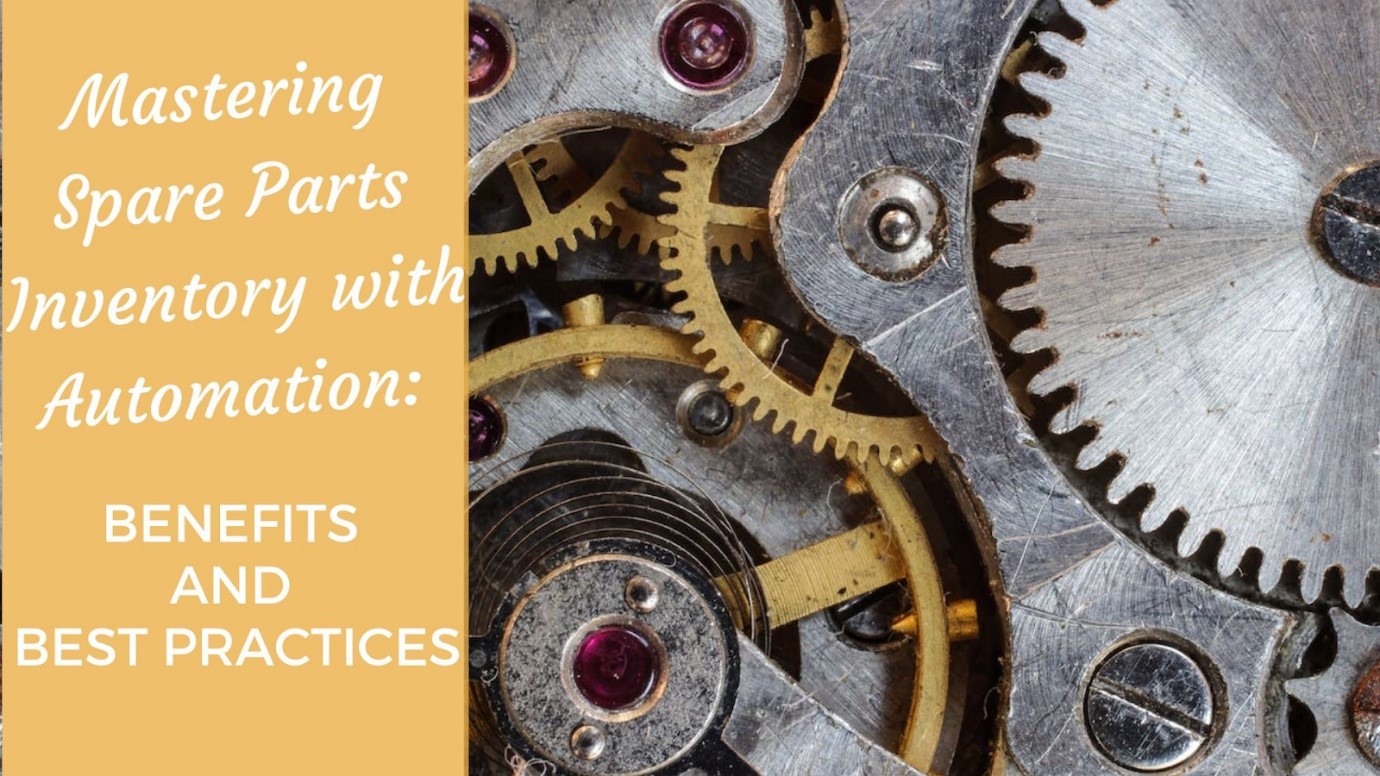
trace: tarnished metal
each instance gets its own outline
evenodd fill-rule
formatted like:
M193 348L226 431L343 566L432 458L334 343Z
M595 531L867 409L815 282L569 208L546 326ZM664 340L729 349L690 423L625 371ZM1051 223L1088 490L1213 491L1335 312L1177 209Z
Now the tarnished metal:
M1336 655L1330 666L1316 676L1286 682L1285 689L1309 707L1317 723L1317 737L1310 752L1299 761L1292 772L1300 776L1331 776L1335 774L1363 774L1380 772L1380 627L1366 626L1343 612L1335 612L1330 616L1336 635Z
M687 91L664 72L657 51L665 4L633 0L589 0L571 3L545 3L532 0L489 0L485 6L511 30L515 61L508 83L490 98L470 104L469 139L469 174L472 188L505 159L527 146L573 130L611 126L660 130L684 141L727 142L751 136L779 117L794 94L802 74L806 52L802 25L795 4L789 0L739 0L753 35L753 56L742 76L727 89L707 93Z
M1369 573L1380 568L1380 401L1380 292L1328 264L1312 233L1317 203L1380 197L1362 172L1339 177L1380 156L1380 107L1373 85L1380 76L1380 29L1341 22L1373 13L1371 0L1195 2L1148 0L1107 4L1070 0L1065 7L1088 31L1079 43L1045 32L1039 44L1064 65L1060 77L1026 73L1021 86L1051 105L1048 116L1009 118L1011 132L1036 142L1037 156L1002 160L1001 174L1032 184L1030 198L1001 205L1000 219L1031 226L1030 239L1001 251L999 264L1034 267L1035 281L1007 292L999 301L1009 309L1039 309L1040 324L1017 335L1012 348L1027 353L1051 348L1058 356L1029 386L1038 395L1073 386L1076 396L1050 424L1057 434L1090 423L1098 432L1078 455L1078 468L1094 468L1113 455L1125 460L1107 491L1116 503L1144 485L1154 490L1142 516L1143 530L1155 530L1179 509L1188 517L1177 551L1190 556L1214 530L1225 536L1217 571L1228 577L1252 548L1261 552L1259 588L1271 591L1289 561L1302 562L1302 596L1309 603L1320 595L1325 571L1339 569L1346 603L1360 605ZM1331 258L1348 256L1354 273L1366 273L1363 248L1336 233ZM1329 56L1291 56L1302 46ZM1325 224L1346 217L1326 210ZM1165 66L1193 62L1192 71Z
M798 621L804 661L798 688L845 720L844 731L862 731L863 742L891 738L895 729L903 760L927 769L940 742L949 692L949 627L942 583L920 518L894 473L874 460L856 469L860 491L874 499L888 529L864 542L849 538L842 509L846 495L837 485L846 472L837 464L782 444L764 425L748 424L734 443L718 450L689 444L661 432L676 412L677 386L699 381L703 364L685 335L646 326L610 325L562 329L491 351L470 363L470 388L501 401L509 416L508 450L532 450L548 439L589 427L612 430L641 452L651 475L673 482L682 476L678 469L735 473L699 479L707 498L737 517L775 559L757 571L768 608L774 605L785 623L823 609L843 594L858 595L904 576L920 619L912 651L914 686L908 698L879 692L877 684L897 675L899 654L859 651L837 640L822 613ZM471 467L471 487L488 490L513 467L482 464ZM597 355L605 360L599 379L583 380L570 361ZM582 411L615 405L621 410L587 417ZM817 586L828 600L806 600ZM779 484L763 492L755 485L765 481ZM804 567L811 584L796 584ZM580 393L583 401L571 404L572 391ZM626 401L630 390L639 393L637 401ZM825 561L815 562L823 543ZM846 547L844 557L829 547Z
M1010 42L1033 4L1028 2L935 2L918 12L911 3L859 0L843 3L851 46L832 104L782 172L774 193L775 239L787 281L816 316L892 375L944 441L956 486L968 496L979 530L990 531L1011 610L1011 689L1005 735L1014 758L1030 773L1100 773L1114 770L1085 736L1067 733L1081 728L1077 685L1101 653L1118 639L1142 629L1162 630L1199 645L1220 669L1229 699L1224 724L1231 740L1213 748L1198 765L1207 772L1251 772L1260 746L1252 733L1259 710L1256 701L1277 640L1289 619L1286 614L1246 603L1179 574L1130 544L1091 509L1041 448L1006 387L989 344L971 266L969 219L952 218L945 256L915 280L898 284L874 277L846 258L833 223L839 197L867 171L891 164L925 172L956 212L968 212L974 158L987 100Z

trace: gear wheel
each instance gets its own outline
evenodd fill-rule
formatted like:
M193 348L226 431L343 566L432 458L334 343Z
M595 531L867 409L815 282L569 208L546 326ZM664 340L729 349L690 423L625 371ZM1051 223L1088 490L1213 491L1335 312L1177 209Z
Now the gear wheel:
M629 211L625 190L637 187L639 176L652 174L655 160L663 153L660 144L645 134L632 132L612 163L594 180L579 186L588 179L559 142L542 144L510 158L506 164L518 191L529 222L524 226L504 232L471 235L469 243L470 270L493 274L502 266L512 273L524 265L534 268L543 258L555 260L561 248L574 249L578 236L605 238L616 237L619 246L645 253L651 250L656 234L645 234L634 227L646 221L622 216ZM558 190L582 192L564 207L553 208L537 183L546 180L559 181Z
M1285 689L1312 710L1317 722L1318 736L1310 752L1301 759L1293 771L1297 776L1330 776L1334 774L1363 774L1380 772L1380 627L1366 626L1343 612L1334 611L1331 618L1337 636L1337 655L1330 668L1317 676L1285 682Z
M1140 527L1154 531L1178 510L1188 515L1176 550L1189 556L1214 532L1224 535L1217 571L1230 577L1253 548L1261 553L1259 583L1261 590L1312 602L1323 594L1325 571L1342 577L1326 594L1358 606L1380 561L1380 351L1380 291L1348 273L1317 228L1350 174L1380 161L1380 92L1380 33L1370 0L1250 0L1229 4L1195 0L1067 1L1064 7L1087 31L1080 41L1045 32L1039 45L1066 67L1059 77L1026 72L1020 85L1050 106L1047 116L1012 116L1007 129L1037 145L1035 156L1005 158L997 167L1005 178L1029 183L1028 198L998 204L996 218L1031 228L1028 240L999 250L997 265L1033 268L1034 281L1006 292L999 303L1011 311L1039 310L1044 317L1011 342L1018 353L1052 352L1053 363L1029 382L1031 393L1046 396L1072 385L1076 397L1053 417L1050 430L1059 435L1090 425L1097 435L1080 450L1076 466L1087 471L1114 457L1124 462L1107 487L1112 503L1150 488ZM1302 563L1301 574L1279 585L1286 567Z
M770 363L778 347L766 337L766 348L758 346L759 353L737 332L719 297L710 268L707 236L715 223L734 223L741 209L714 202L711 186L722 146L702 146L671 151L685 168L665 173L680 188L662 196L676 210L660 219L674 234L660 241L663 268L677 276L665 284L668 291L686 294L672 309L691 318L683 331L700 336L694 350L706 359L706 373L723 372L720 385L739 407L756 403L751 416L758 421L774 416L771 427L776 434L792 427L791 438L796 444L811 438L816 453L831 445L838 459L850 455L864 461L873 452L893 467L904 468L935 448L935 436L920 417L879 417L850 412L834 406L836 393L855 351L841 339L836 340L814 386L803 391L777 374Z
M917 667L909 713L897 753L915 768L929 768L941 737L949 682L950 638L961 639L950 619L963 609L961 604L947 605L935 558L919 514L899 476L874 460L862 465L849 463L855 476L850 487L871 497L881 520L764 563L755 570L772 628L779 628L890 583L903 579L915 604L912 643ZM610 324L561 329L522 340L488 352L469 363L469 387L475 396L485 395L504 383L527 378L545 370L595 359L641 361L701 369L704 360L695 352L692 337L650 326ZM741 621L754 622L754 618L738 613Z

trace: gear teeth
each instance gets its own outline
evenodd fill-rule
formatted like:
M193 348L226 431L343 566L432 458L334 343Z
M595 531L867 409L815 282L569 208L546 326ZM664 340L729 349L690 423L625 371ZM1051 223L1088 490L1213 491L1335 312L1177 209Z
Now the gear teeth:
M883 460L904 459L911 447L924 454L932 433L920 418L888 418L852 415L833 406L831 401L818 400L779 377L746 346L723 307L712 277L711 229L715 224L709 220L713 175L723 149L710 146L688 148L674 147L669 153L678 165L663 174L672 187L660 196L674 211L657 218L672 233L659 243L662 268L673 277L663 285L669 291L686 295L671 309L689 318L682 332L699 338L694 351L713 354L706 361L705 372L722 375L720 384L755 422L769 422L773 433L788 434L797 445L808 441L817 453L831 447L838 460L853 454L863 457L875 450ZM864 433L875 437L869 445L855 438Z
M1304 564L1300 578L1300 589L1305 601L1314 601L1320 596L1324 582L1326 569Z
M1008 180L1030 184L1036 173L1036 158L1026 154L1012 154L1001 158L993 162L993 167L1000 176ZM1023 203L1028 207L1028 200L1006 200L994 204L991 212L996 213L1019 209ZM1028 219L1015 214L1013 223L1023 224L1028 223ZM1034 117L1014 116L1007 119L1008 128L1012 128L1012 122L1016 119Z
M1054 31L1044 31L1036 34L1037 45L1050 55L1067 64L1079 54L1083 47L1080 43Z
M1242 561L1250 547L1250 543L1240 533L1225 533L1224 542L1217 559L1217 571L1220 576L1227 577L1235 573L1241 565Z
M1341 568L1344 600L1351 602L1360 602L1364 600L1367 590L1367 575L1361 572L1349 573Z
M1046 396L1075 383L1073 376L1067 374L1063 364L1057 359L1030 379L1029 388L1031 392L1041 396ZM1069 424L1066 429L1055 433L1067 433L1080 425L1084 419L1079 415L1078 403L1074 402L1067 407L1062 409L1059 414L1067 413ZM1044 348L1038 348L1021 352L1034 353ZM1062 427L1065 423L1057 423Z
M1032 96L1047 103L1051 103L1057 99L1061 78L1037 71L1027 71L1019 75L1018 83L1021 88ZM1024 131L1013 130L1011 124L1008 120L1008 129L1014 134L1031 139L1036 139L1042 129L1035 123L1024 124L1028 128Z
M1034 309L1038 309L1037 290L1033 282L1025 285L1009 289L998 298L998 303L1002 308L1013 312L1017 312ZM1024 341L1032 344L1018 345L1021 337L1013 338L1012 347L1019 352L1028 353L1048 348L1048 342L1033 344L1042 335L1028 335ZM1021 263L1015 263L1007 266L1020 267L1025 265ZM1042 332L1044 330L1026 330Z
M1206 539L1213 531L1212 527L1203 521L1189 520L1177 538L1177 554L1182 557L1189 557L1198 551ZM1142 519L1142 526L1149 530L1154 530L1164 523L1171 511L1167 505L1162 505L1163 499L1157 497L1151 502L1156 509L1147 508L1145 515ZM1228 560L1225 553L1219 553L1217 563L1218 574L1228 576L1234 571L1240 560L1239 554L1235 559ZM1159 521L1154 528L1148 528L1152 516Z
M1107 443L1104 435L1098 434L1078 453L1075 465L1079 470L1086 471L1094 469L1100 466L1108 460L1114 452Z
M994 266L1034 272L1034 278L995 296L995 306L1014 313L1040 313L1040 322L1009 337L1010 350L1020 354L1052 353L1052 362L1033 375L1021 374L1015 390L1045 397L1072 386L1075 400L1055 412L1049 423L1051 433L1062 434L1114 417L1107 396L1098 396L1098 404L1084 406L1088 354L1074 343L1062 353L1058 345L1073 335L1085 334L1046 314L1061 287L1052 273L1046 276L1045 254L1068 253L1060 228L1059 193L1074 191L1056 177L1076 168L1078 135L1071 135L1073 118L1087 113L1074 99L1086 97L1079 90L1116 53L1095 51L1087 42L1114 31L1117 14L1130 14L1130 4L1117 4L1114 10L1088 0L1065 0L1063 7L1089 31L1084 41L1048 29L1035 35L1041 53L1062 63L1063 71L1035 70L1043 56L1018 60L1002 75L1042 106L1031 112L1008 115L1001 119L1008 135L1034 144L1034 153L1014 153L991 161L990 169L1004 181L1026 185L1026 197L995 202L987 211L997 222L1029 230L1024 239L1003 245L989 258ZM1295 595L1293 565L1301 566L1297 581L1304 603L1316 602L1326 589L1331 596L1338 586L1331 577L1340 576L1340 596L1347 605L1358 606L1367 601L1368 584L1376 579L1379 563L1337 565L1332 575L1327 567L1306 565L1296 554L1336 561L1342 553L1287 546L1288 542L1271 543L1219 514L1199 516L1187 511L1175 483L1142 456L1143 452L1133 441L1118 450L1119 436L1105 435L1102 428L1076 452L1074 466L1081 471L1096 469L1115 456L1126 459L1106 487L1106 498L1115 505L1158 478L1164 487L1140 511L1138 523L1144 533L1161 529L1175 511L1187 512L1187 521L1176 537L1179 556L1192 556L1214 532L1224 536L1216 559L1217 573L1224 578L1236 574L1244 558L1255 550L1263 553L1258 572L1258 589L1288 597ZM1108 135L1127 128L1107 123ZM1136 40L1152 37L1143 30L1136 30ZM1103 98L1134 95L1105 93ZM1205 131L1195 125L1194 137ZM1090 155L1087 165L1099 163ZM1131 23L1128 15L1120 23Z
M1260 588L1265 591L1272 591L1280 585L1284 578L1285 567L1282 559L1273 558L1266 552L1263 556L1263 561L1260 568L1258 580Z
M1120 504L1135 490L1143 484L1139 481L1135 480L1133 476L1129 475L1126 466L1113 477L1107 488L1107 495L1108 501L1114 504Z
M619 215L632 212L623 191L626 184L654 171L654 161L661 148L654 139L640 132L629 135L611 165L575 199L557 212L532 214L532 223L509 232L470 236L470 270L492 275L502 267L514 273L524 266L535 269L542 260L556 260L562 249L574 250L580 237L601 239L619 227ZM523 155L535 179L545 181L553 176L560 182L563 168L579 169L557 141L531 148ZM650 251L652 236L641 236L626 231L617 237L623 248L636 241L636 247L645 253Z
M1003 122L1008 132L1014 136L1030 140L1036 141L1040 134L1042 117L1030 114L1015 114L1005 118ZM997 169L1006 176L1006 170L1010 165L1010 161L1003 159ZM1016 175L1012 180L1027 180L1031 171L1027 169L1025 175ZM1014 156L1007 159L1023 159L1031 162L1035 161L1030 157L1023 156ZM1041 80L1050 80L1045 77Z

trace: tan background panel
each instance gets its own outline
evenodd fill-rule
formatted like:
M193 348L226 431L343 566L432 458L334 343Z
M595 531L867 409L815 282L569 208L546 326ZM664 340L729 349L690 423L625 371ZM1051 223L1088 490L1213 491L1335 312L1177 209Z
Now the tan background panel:
M275 334L273 317L16 333L4 341L5 771L11 774L424 774L460 772L464 760L465 665L448 668L163 668L160 631L166 626L263 627L464 627L464 313L460 306L330 313L333 274L387 270L393 252L434 261L443 242L460 262L464 214L463 5L439 3L344 6L337 3L250 2L211 4L16 2L5 5L6 281L21 274L43 291L185 283L194 272L209 280L308 275L303 311L289 333ZM321 356L329 369L421 371L417 406L320 414L34 431L44 405L66 375L84 369L92 386L126 386L141 374L154 384L285 375ZM297 60L308 61L308 75L384 74L378 109L363 131L352 112L146 126L58 129L81 83L93 72L131 72L131 86L203 84L217 71L228 82L293 77ZM103 507L107 503L353 503L360 536L354 544L105 545ZM173 225L109 227L82 249L80 232L54 229L59 181L80 171L102 188L221 181L227 189L221 218L203 224L182 213ZM286 163L298 174L360 173L368 162L409 173L402 207L362 212L347 198L333 214L289 216L280 197L252 219L242 217L254 185L250 166L270 158ZM149 627L139 668L14 668L14 632L19 627ZM292 576L292 594L277 606L167 604L184 565L278 564ZM15 290L6 282L6 313Z

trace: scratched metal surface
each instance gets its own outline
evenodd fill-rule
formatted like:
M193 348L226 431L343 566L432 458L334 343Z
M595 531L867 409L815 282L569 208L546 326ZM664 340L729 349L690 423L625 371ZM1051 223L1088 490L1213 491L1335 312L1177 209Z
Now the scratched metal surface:
M1002 250L998 263L1035 268L1036 281L1005 293L1000 304L1011 309L1040 308L1044 320L1011 343L1021 353L1054 348L1058 359L1029 386L1040 395L1074 385L1077 399L1053 419L1055 433L1092 423L1100 430L1078 457L1079 468L1094 468L1114 453L1126 459L1108 494L1115 503L1146 483L1155 488L1142 525L1152 531L1181 508L1190 518L1178 551L1190 555L1212 530L1226 535L1218 570L1229 576L1250 548L1262 550L1261 590L1274 588L1287 561L1302 561L1304 600L1317 599L1328 567L1343 568L1345 600L1357 606L1365 594L1367 573L1380 567L1380 322L1380 290L1334 271L1315 245L1310 224L1323 189L1349 169L1380 158L1380 24L1373 0L1245 0L1236 3L1136 0L1099 8L1085 0L1065 4L1088 31L1081 45L1047 32L1040 44L1068 67L1059 79L1028 73L1021 84L1053 107L1046 118L1012 117L1007 126L1040 146L1036 158L1005 160L1002 173L1034 185L1030 199L1003 204L997 217L1033 227L1030 241Z
M498 385L487 392L507 415L509 435L493 460L505 460L518 451L530 451L558 434L581 429L601 429L617 434L643 455L651 476L663 482L682 482L688 473L710 501L741 524L774 558L847 531L858 519L858 501L847 496L840 484L845 472L831 456L815 456L804 447L789 445L762 424L746 424L733 444L712 450L689 441L676 428L676 403L681 391L705 377L699 369L626 360L607 361L598 380L585 380L573 365L558 366ZM909 710L915 668L913 651L873 652L851 647L836 636L823 613L799 622L802 662L801 689L857 731L875 741L895 745ZM481 491L522 463L520 459L496 469L485 460L471 465L471 490Z
M741 669L738 702L749 713L735 713L728 721L724 731L724 742L760 774L790 774L794 776L906 776L918 773L878 744L861 736L822 704L818 698L794 682L749 642L740 636Z
M802 24L792 0L740 0L753 22L756 53L740 80L721 93L690 93L676 86L662 71L656 48L663 4L634 0L564 0L558 3L535 0L492 0L484 4L508 22L515 43L516 61L509 83L492 97L469 104L469 174L471 190L506 157L525 146L567 131L612 125L657 130L690 142L739 141L756 133L780 116L802 77L805 53Z
M1000 583L1011 598L1011 683L1006 734L1012 758L1030 773L1116 773L1111 764L1097 756L1082 726L1054 743L1046 721L1076 719L1081 704L1068 681L1098 661L1104 643L1094 638L1050 638L1051 631L1083 632L1091 611L1118 610L1118 626L1127 630L1160 631L1188 638L1192 623L1250 621L1262 636L1282 632L1291 620L1286 613L1249 604L1174 573L1113 529L1083 499L1041 447L1005 385L987 336L972 269L969 237L971 178L979 133L1003 54L1034 3L1021 0L934 0L919 5L898 0L844 1L852 46L832 104L779 177L774 199L774 238L787 281L812 312L895 378L948 444L954 484L969 499L975 530L989 536L999 561ZM840 249L835 210L843 192L868 170L893 165L910 168L933 180L954 214L945 254L935 266L913 281L892 284L863 273ZM1269 652L1276 638L1270 637L1244 659L1235 642L1211 641L1203 649L1241 702L1223 708L1226 730L1251 729L1259 714L1251 688L1262 681L1260 656ZM1246 752L1234 744L1214 749L1213 769L1240 773L1264 757L1263 746ZM1178 600L1191 604L1194 618L1186 620ZM1083 581L1076 595L1064 578Z
M1308 705L1318 722L1318 736L1310 752L1299 761L1292 772L1297 776L1331 776L1335 774L1364 774L1380 772L1380 763L1372 762L1358 746L1351 703L1355 693L1358 678L1380 660L1380 627L1363 625L1343 612L1335 612L1330 616L1337 635L1337 654L1331 665L1318 676L1287 682L1287 691ZM1366 729L1374 737L1380 729L1371 723ZM1372 747L1380 745L1380 740L1373 739Z
M1117 772L1089 745L1083 724L1083 683L1090 666L1087 661L1070 661L1068 655L1104 655L1147 629L1190 647L1210 662L1208 673L1222 681L1217 698L1220 736L1194 764L1191 773L1249 775L1268 762L1259 732L1269 721L1262 698L1279 643L1286 635L1276 612L1263 607L1243 607L1223 617L1222 594L1157 564L1145 563L1138 550L1119 543L1012 606L1012 625L1017 643L1042 646L1021 651L1012 663L1012 676L1024 677L1013 689L1009 730L1021 740L1020 764L1031 774L1088 774Z

